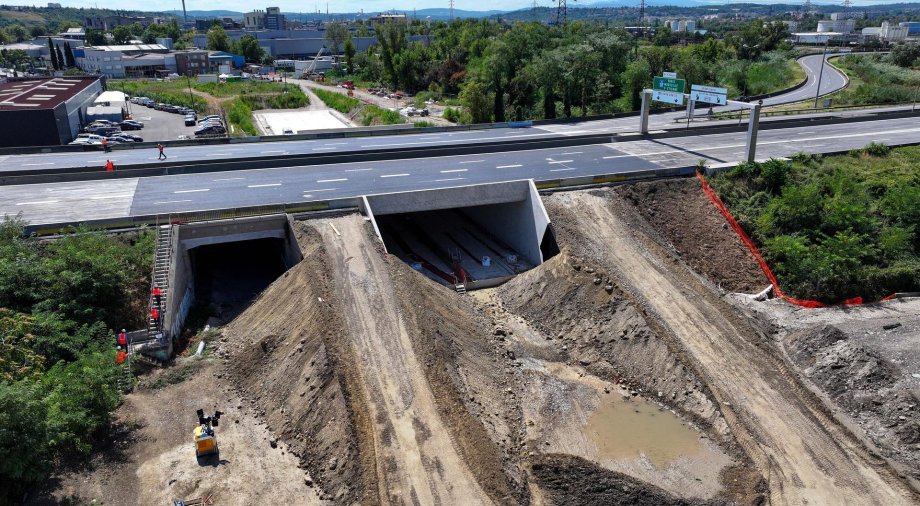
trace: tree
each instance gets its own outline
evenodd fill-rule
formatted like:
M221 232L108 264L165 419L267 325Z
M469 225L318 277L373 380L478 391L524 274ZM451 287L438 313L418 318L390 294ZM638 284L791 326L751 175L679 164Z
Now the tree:
M349 75L354 73L354 59L356 52L355 46L351 38L345 39L344 48L344 53L346 65L347 72Z
M76 67L74 54L71 46L69 42L65 43L65 48L64 52L66 67L70 68Z
M348 36L348 29L344 24L338 23L333 23L326 26L324 38L330 43L330 49L333 54L337 54L340 48Z
M27 32L23 26L16 24L18 25L13 25L7 28L7 32L10 36L15 42L23 42L27 36Z
M104 32L95 29L91 29L87 28L86 31L86 45L91 46L100 46L106 44L106 38Z
M114 28L111 32L112 40L113 44L118 45L123 45L128 43L133 37L131 30L128 26L121 25Z
M215 51L228 51L230 47L229 37L223 27L218 25L215 25L210 28L207 33L208 49Z
M29 31L32 37L35 38L45 35L46 35L46 29L42 26L33 26Z
M260 62L264 55L264 51L259 44L255 36L248 34L242 36L239 41L235 42L231 45L231 51L243 56L247 62Z
M459 96L461 103L464 107L469 115L472 123L485 123L491 121L491 98L485 86L476 81L470 81L462 89Z
M65 67L66 63L60 47L61 46L55 46L56 59L57 59L58 66L58 70L63 70Z
M48 38L49 54L52 70L59 70L61 67L52 39L50 37Z
M892 63L900 67L906 68L910 68L917 64L920 57L920 44L912 43L905 43L903 42L891 48L889 58Z

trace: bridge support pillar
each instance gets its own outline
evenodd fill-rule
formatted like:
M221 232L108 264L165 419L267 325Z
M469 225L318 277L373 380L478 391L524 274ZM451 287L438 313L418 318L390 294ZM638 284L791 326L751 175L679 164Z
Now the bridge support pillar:
M750 110L750 116L747 134L747 140L745 156L745 162L753 162L755 161L757 137L759 126L759 117L762 105L757 102Z
M648 134L648 127L650 107L652 95L651 90L643 90L641 93L641 103L640 126L640 134Z

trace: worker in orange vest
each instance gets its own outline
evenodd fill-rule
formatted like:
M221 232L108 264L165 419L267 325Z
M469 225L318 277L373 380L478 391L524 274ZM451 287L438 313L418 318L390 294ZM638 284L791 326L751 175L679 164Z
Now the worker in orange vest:
M111 160L107 160L105 167L106 171L109 172L114 172L115 169L114 164Z
M116 354L116 360L118 364L122 364L128 356L128 353L122 351L118 351Z
M152 319L155 323L158 328L159 328L160 324L160 313L158 307L157 308L156 306L151 308L150 314Z
M106 153L110 151L109 144L108 146L108 141L106 137L103 137L101 141L102 147L104 151Z
M157 306L162 306L161 301L162 293L161 289L157 286L154 286L152 290L152 295L154 296L156 303Z
M117 344L119 348L123 347L127 347L127 344L126 333L125 329L123 329L118 333L117 338Z

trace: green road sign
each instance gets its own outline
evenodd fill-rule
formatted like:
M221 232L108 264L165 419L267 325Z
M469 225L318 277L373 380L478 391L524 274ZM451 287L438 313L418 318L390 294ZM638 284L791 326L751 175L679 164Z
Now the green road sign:
M677 93L683 93L685 89L685 79L678 79L662 77L658 77L654 77L653 88L655 90L667 91Z

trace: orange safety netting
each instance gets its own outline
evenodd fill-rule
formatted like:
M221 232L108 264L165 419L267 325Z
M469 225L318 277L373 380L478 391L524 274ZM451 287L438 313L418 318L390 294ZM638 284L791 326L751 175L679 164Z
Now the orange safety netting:
M736 221L730 212L700 172L695 173L700 181L704 192L709 199L723 215L732 228L754 256L769 281L773 285L776 296L796 305L807 308L815 308L842 305L859 305L864 303L861 295L835 304L828 304L817 301L796 299L784 295L772 271L761 255L751 239ZM896 295L892 294L880 300L883 301L893 299Z

